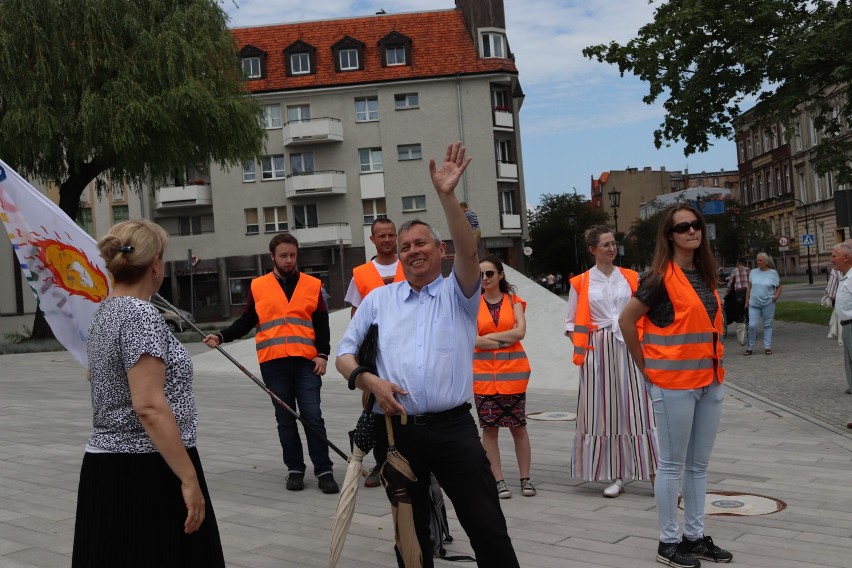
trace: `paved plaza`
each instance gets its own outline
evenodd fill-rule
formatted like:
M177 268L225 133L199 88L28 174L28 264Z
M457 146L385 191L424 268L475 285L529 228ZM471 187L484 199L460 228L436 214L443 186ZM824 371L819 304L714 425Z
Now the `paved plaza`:
M781 500L787 507L778 513L755 516L707 516L707 534L733 553L736 567L852 566L852 432L844 427L852 417L852 396L846 395L839 348L817 325L776 324L775 355L743 357L732 335L727 338L729 383L722 424L710 468L709 491L751 493ZM199 446L220 528L228 567L243 568L325 567L337 496L322 495L309 475L304 492L287 492L271 404L265 394L218 354L193 343L196 369L195 387L200 413ZM83 370L66 352L0 356L0 568L58 568L70 565L78 478L84 446L91 426L89 393ZM657 519L650 485L639 481L628 484L626 493L614 500L600 497L604 484L580 482L569 477L573 421L529 421L533 453L533 478L540 493L534 498L521 497L510 435L501 435L503 463L514 498L501 502L522 567L656 567ZM568 343L559 333L564 301L532 289L521 291L535 313L550 313L551 325L531 331L528 344L534 371L528 401L528 412L576 411L576 370L570 365ZM360 488L355 517L339 564L340 568L394 567L390 510L383 490ZM333 370L325 380L322 404L331 440L343 449L359 411L359 398ZM447 546L451 554L470 554L469 545L448 504L453 542ZM252 340L226 346L245 363L251 363ZM333 342L346 324L346 311L332 315ZM338 481L342 481L345 463L333 455ZM438 560L439 567L456 564Z

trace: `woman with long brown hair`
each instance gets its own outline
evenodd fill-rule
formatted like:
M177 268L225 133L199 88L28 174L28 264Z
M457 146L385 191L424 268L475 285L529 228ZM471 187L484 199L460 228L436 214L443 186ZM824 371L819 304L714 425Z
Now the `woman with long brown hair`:
M618 324L618 317L638 286L638 276L635 271L614 266L617 243L609 227L599 225L586 231L586 244L596 263L591 269L571 279L565 333L574 344L574 363L580 366L578 406L572 457L572 477L593 481L605 481L611 483L603 492L604 497L615 498L624 491L624 479L652 480L656 470L657 454L654 419L642 377L626 348Z
M698 558L728 563L733 555L715 545L711 537L704 535L704 511L708 465L721 417L724 381L721 304L717 291L716 266L706 233L706 224L699 211L685 203L671 207L662 214L651 268L640 283L639 288L622 313L619 322L627 346L647 383L656 419L659 450L659 464L655 485L655 498L660 531L657 560L662 563L685 568L701 566ZM684 515L683 537L681 540L678 522L678 489L682 478ZM641 328L644 335L641 342L637 328Z

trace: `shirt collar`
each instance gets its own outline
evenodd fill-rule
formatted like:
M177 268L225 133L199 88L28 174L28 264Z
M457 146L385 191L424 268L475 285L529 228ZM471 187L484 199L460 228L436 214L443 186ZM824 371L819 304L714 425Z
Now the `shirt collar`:
M441 283L445 279L440 273L437 278L430 283L421 288L421 292L425 290L430 296L435 297L438 295ZM403 289L408 289L408 294L406 294L406 298L410 298L412 295L416 297L419 293L411 287L410 283L406 280L404 283Z

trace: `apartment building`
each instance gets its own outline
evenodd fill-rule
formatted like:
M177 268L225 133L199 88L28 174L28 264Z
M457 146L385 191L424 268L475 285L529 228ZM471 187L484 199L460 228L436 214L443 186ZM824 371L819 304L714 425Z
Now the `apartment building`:
M783 124L777 121L759 123L751 119L754 109L743 113L734 123L742 201L756 217L767 220L775 237L786 237L790 243L781 259L777 259L779 272L806 273L809 255L814 276L831 270L830 256L832 247L850 236L849 227L839 227L836 222L834 192L849 189L836 182L832 174L818 174L815 168L813 147L819 143L821 134L814 125L814 117L804 105L789 134L785 133ZM811 247L805 246L805 240L814 243ZM850 136L846 128L842 136Z
M389 217L399 225L415 217L431 223L447 238L445 218L428 176L428 158L442 159L448 142L461 139L474 159L457 189L457 195L477 213L482 230L482 251L498 254L511 265L523 269L522 241L526 230L524 185L518 114L523 97L508 40L502 1L460 1L451 9L233 29L250 94L261 103L267 135L265 154L241 167L225 170L200 164L188 167L185 178L173 186L154 188L152 217L172 234L167 260L169 269L163 292L186 309L190 296L189 249L200 260L192 270L196 319L231 317L242 310L251 279L271 269L267 246L272 234L288 230L300 240L300 269L321 278L336 307L340 307L353 267L370 259L375 251L369 239L370 223L377 217Z

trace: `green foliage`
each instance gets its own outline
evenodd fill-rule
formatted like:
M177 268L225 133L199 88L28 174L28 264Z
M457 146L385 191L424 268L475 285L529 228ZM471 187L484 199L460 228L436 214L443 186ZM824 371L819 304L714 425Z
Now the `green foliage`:
M80 194L87 183L101 174L112 182L127 182L139 188L142 182L164 179L170 171L183 169L187 164L214 162L226 167L260 154L265 136L258 120L259 104L245 95L244 82L238 64L236 48L223 11L215 0L146 0L142 3L123 0L4 0L0 2L0 148L0 156L26 176L60 183L61 207L74 219Z
M592 226L607 223L608 219L606 212L594 210L588 200L577 194L545 194L541 196L539 205L529 216L529 245L533 250L530 260L531 272L539 274L549 273L566 275L571 272L578 273L588 267L590 263L584 242L583 232ZM571 213L576 216L573 228L569 221Z
M852 121L852 107L845 92L852 78L852 7L847 0L750 0L739 2L724 2L720 0L671 0L659 4L653 20L639 29L635 38L622 45L615 42L587 47L582 51L586 57L618 66L621 75L628 71L649 84L649 92L642 100L649 105L663 97L666 116L654 134L657 148L665 142L684 141L686 155L707 150L713 137L733 137L732 123L741 113L741 104L747 100L756 100L758 104L748 118L759 124L771 118L785 125L788 139L796 131L802 107L815 117L815 127L825 133L815 153L819 172L836 171L839 184L852 181L852 167L849 163L850 141L841 132Z

